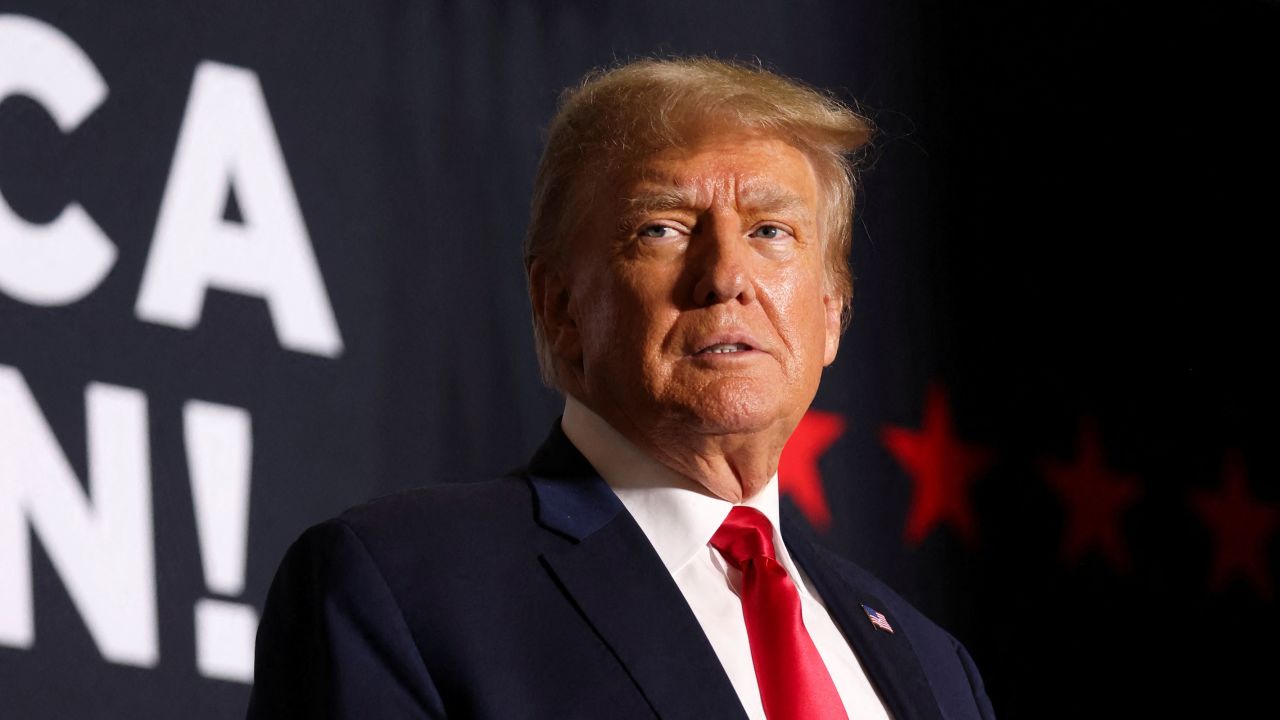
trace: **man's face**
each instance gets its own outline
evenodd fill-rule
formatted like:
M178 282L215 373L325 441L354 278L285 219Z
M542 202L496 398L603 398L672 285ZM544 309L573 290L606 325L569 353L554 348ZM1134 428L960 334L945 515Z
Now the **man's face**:
M723 435L783 428L788 435L813 399L823 368L834 359L839 339L841 307L825 280L819 185L812 165L804 153L777 138L738 131L708 135L694 146L671 149L652 156L590 210L571 246L567 309L577 333L570 356L578 354L582 399L619 429L660 437L667 432Z

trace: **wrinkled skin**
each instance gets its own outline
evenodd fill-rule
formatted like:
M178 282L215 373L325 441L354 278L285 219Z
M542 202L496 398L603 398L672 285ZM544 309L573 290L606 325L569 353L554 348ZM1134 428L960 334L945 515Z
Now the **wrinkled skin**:
M825 279L819 183L809 159L798 148L771 136L738 132L705 133L699 143L655 154L587 209L578 234L570 240L568 260L557 270L537 261L530 272L533 301L558 360L562 389L579 399L650 456L704 486L711 493L735 503L756 493L776 471L781 450L815 395L823 368L834 360L839 343L841 304Z

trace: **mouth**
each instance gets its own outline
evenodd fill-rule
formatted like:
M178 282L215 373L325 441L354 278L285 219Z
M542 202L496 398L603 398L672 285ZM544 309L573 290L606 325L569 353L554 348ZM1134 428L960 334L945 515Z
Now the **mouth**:
M695 355L721 355L747 352L754 349L750 344L737 342L739 343L716 343L703 348L695 353Z

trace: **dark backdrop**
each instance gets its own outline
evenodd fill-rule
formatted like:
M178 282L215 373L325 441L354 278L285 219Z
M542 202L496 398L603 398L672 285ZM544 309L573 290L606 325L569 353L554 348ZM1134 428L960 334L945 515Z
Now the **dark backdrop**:
M1275 241L1280 6L1272 2L1132 3L899 2L696 3L111 3L3 0L0 13L0 704L4 718L238 717L247 699L246 642L282 551L303 528L363 499L418 484L484 478L520 464L545 434L561 401L537 382L519 252L533 170L558 91L593 67L645 54L702 53L759 62L859 101L880 128L858 209L854 322L783 467L784 490L836 548L879 574L971 647L1002 717L1274 714L1278 494L1276 477L1270 243Z

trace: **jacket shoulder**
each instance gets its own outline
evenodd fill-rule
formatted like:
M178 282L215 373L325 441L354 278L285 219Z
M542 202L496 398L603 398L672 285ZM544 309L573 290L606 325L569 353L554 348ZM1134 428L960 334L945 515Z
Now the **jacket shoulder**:
M482 566L493 564L496 549L537 545L534 539L542 534L536 521L535 500L527 478L517 473L495 479L475 482L444 483L416 488L384 496L353 507L319 526L341 525L351 532L385 574L393 576L410 566L416 567L418 573L436 566L464 567L471 563Z
M531 510L532 498L527 478L521 473L514 473L495 479L470 482L447 482L408 489L373 499L345 510L334 519L348 526L361 537L382 532L401 533L412 530L437 531L469 522L484 522L500 513L523 513ZM449 523L434 523L430 521L448 519Z

